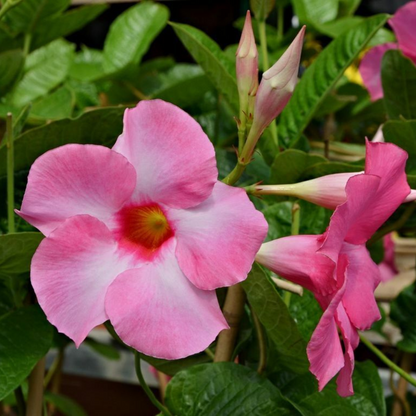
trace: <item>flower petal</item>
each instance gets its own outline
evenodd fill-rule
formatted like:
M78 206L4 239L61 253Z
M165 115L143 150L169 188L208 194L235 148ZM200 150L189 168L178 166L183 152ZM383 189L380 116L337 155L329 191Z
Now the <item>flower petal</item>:
M318 293L324 295L331 293L336 289L336 282L333 276L335 267L335 263L325 256L316 252L321 244L319 241L319 236L313 235L299 235L280 238L263 244L256 257L256 261L274 272L280 276L300 285L314 293Z
M132 165L120 154L102 146L70 144L52 150L39 157L33 164L29 173L28 183L22 204L21 211L16 211L21 217L40 230L43 234L47 235L68 218L80 214L89 214L107 223L114 213L120 209L133 193L136 181L136 174Z
M166 245L161 258L138 269L132 269L120 274L110 286L108 290L105 302L105 308L116 331L123 341L135 349L148 355L169 360L182 358L202 351L212 343L220 331L229 328L219 307L215 291L204 291L196 288L184 275L180 269L174 254L175 245L173 240Z
M57 327L58 331L67 335L79 346L91 330L108 319L104 307L104 298L109 285L117 275L127 268L127 261L116 254L117 246L108 228L100 221L88 215L79 215L70 218L64 222L42 241L32 259L31 274L31 282L37 296L38 301L50 322Z
M398 9L394 15L389 21L390 26L393 28L398 41L399 47L407 57L411 58L416 64L416 35L414 25L416 18L416 1L410 1L402 7Z
M361 330L366 330L370 328L374 322L380 319L380 313L374 296L374 292L381 280L380 272L377 265L373 262L368 251L364 245L353 245L344 243L341 253L348 255L348 265L347 269L348 281L342 301L349 318L354 326Z
M218 175L213 146L197 122L185 112L172 104L159 100L141 101L135 108L126 110L124 117L124 130L112 149L122 154L132 163L136 170L138 179L135 194L135 202L154 202L163 203L174 208L187 208L197 205L203 201L210 195Z
M255 209L244 190L231 187L220 182L217 182L211 195L206 201L196 207L185 210L169 210L168 215L174 229L177 240L176 256L183 272L194 285L203 290L212 290L216 288L233 285L245 279L251 268L255 256L267 234L267 223L261 213Z
M384 94L383 91L381 79L381 69L382 59L386 51L392 49L397 49L397 44L393 43L387 43L376 46L369 50L363 58L359 67L359 71L362 78L363 82L369 93L372 101L375 101L382 98Z

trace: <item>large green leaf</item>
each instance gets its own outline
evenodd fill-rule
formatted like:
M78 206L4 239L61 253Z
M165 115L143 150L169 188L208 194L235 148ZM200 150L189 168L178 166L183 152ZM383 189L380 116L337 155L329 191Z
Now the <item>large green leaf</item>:
M256 372L246 367L232 363L216 363L199 365L180 372L170 381L167 388L165 402L168 408L174 415L187 416L230 416L234 415L267 416L291 416L298 414L294 409L282 396L277 388L268 380L259 376Z
M235 76L235 70L234 66L217 44L203 32L191 26L177 23L170 23L174 29L177 35L197 63L202 67L206 74L218 91L224 95L235 111L238 111L239 101Z
M339 0L328 0L324 1L320 0L292 0L294 8L295 14L298 16L301 23L309 23L313 25L330 21L334 20L336 17L338 12Z
M266 219L268 224L268 228L267 241L269 241L286 236L290 235L291 231L292 218L292 214L293 202L285 201L269 205L264 209L262 211Z
M329 44L306 71L298 84L290 101L282 113L279 128L279 135L286 146L293 146L300 139L304 130L325 98L332 90L344 72L374 35L386 22L388 15L381 14L371 17L339 36Z
M384 96L384 101L388 116L392 119L398 119L402 117L406 119L416 119L416 66L411 60L403 56L400 50L389 50L383 56L381 73Z
M416 174L416 120L404 121L392 120L385 123L383 127L383 134L386 141L396 144L407 152L409 156L409 158L406 164L406 172L409 174Z
M13 87L13 85L23 66L24 62L22 50L18 49L7 51L0 54L0 96L4 94Z
M97 18L102 13L107 9L107 5L103 4L94 4L76 8L56 17L52 17L46 20L35 31L31 45L31 50L36 49L58 38L67 36L72 33L80 29L90 22Z
M47 352L52 344L53 331L51 326L46 320L45 316L38 306L31 306L16 310L5 315L0 320L0 401L20 385L29 374L39 359L41 359Z
M0 277L12 277L29 271L32 257L43 237L42 233L32 232L25 232L23 233L0 235Z
M130 8L118 17L112 24L105 42L104 49L104 59L103 64L105 73L110 74L116 73L125 69L132 65L137 65L147 51L151 43L165 26L169 17L169 8L152 2L144 2Z
M111 146L115 141L122 130L122 120L124 108L110 108L96 110L88 112L76 119L66 119L52 122L44 126L29 130L24 133L15 139L15 169L16 171L29 169L34 160L48 150L70 143L91 144L97 144ZM6 176L6 158L7 154L5 146L0 147L0 179Z
M32 109L30 115L30 120L32 121L56 120L70 117L75 103L75 97L71 90L65 87L61 87L50 94L33 103Z
M91 81L97 79L101 77L103 73L103 55L102 51L82 46L80 51L76 54L74 59L70 67L69 75L74 78L81 81Z
M21 81L19 82L10 99L13 106L20 107L36 99L45 95L51 90L63 82L67 75L73 57L75 46L63 40L56 40L48 45L35 51L29 55L26 61L24 75Z
M309 364L306 354L306 344L287 308L274 286L268 279L265 273L260 266L255 263L247 279L241 283L247 295L248 301L256 313L260 321L264 327L269 338L273 343L276 351L278 355L281 366L296 373L303 373L308 370Z

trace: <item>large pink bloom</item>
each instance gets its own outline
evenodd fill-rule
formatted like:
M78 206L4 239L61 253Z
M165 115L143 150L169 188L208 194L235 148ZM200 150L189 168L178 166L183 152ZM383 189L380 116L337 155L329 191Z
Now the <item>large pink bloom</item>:
M312 291L325 312L313 334L307 349L311 372L317 377L320 391L339 372L337 382L339 395L346 396L353 394L353 390L351 378L354 366L354 351L359 341L357 330L366 330L381 317L373 293L381 279L380 272L377 266L371 259L365 245L374 232L378 229L403 201L410 191L404 170L407 157L407 153L394 145L390 145L388 153L384 152L386 148L384 143L371 143L372 151L367 155L366 168L373 173L357 174L349 179L346 186L346 201L337 207L331 218L330 225L323 235L305 235L285 237L263 244L256 258L257 261L281 276ZM341 332L344 344L344 353L338 336L337 327Z
M375 101L383 97L383 92L381 78L381 72L382 58L387 50L399 48L405 56L409 58L416 64L416 32L414 26L416 19L416 1L412 1L397 10L393 17L389 20L389 24L393 29L397 38L398 44L392 43L386 43L372 48L364 57L360 65L359 70L364 84L368 90L372 101Z
M125 111L124 130L112 150L101 146L71 144L49 151L35 161L31 169L20 215L46 235L32 259L31 280L39 302L50 322L80 345L91 329L109 319L125 343L146 354L166 359L178 359L204 350L227 325L219 307L215 292L216 288L235 284L245 279L267 231L267 225L262 214L256 210L242 189L233 188L217 181L217 171L213 146L198 124L187 114L172 104L157 100L140 102L136 108Z

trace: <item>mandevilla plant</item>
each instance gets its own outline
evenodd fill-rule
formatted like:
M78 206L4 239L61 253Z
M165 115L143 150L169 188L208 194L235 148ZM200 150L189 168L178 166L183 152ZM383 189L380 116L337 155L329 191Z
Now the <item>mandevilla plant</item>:
M416 385L412 370L416 349L415 308L416 162L416 75L413 21L416 16L416 1L408 2L392 16L382 14L369 17L354 16L360 1L252 0L246 15L234 23L241 32L240 42L223 49L202 31L186 24L169 22L169 8L150 0L133 6L114 19L101 50L77 46L63 38L96 18L108 6L94 5L71 8L69 0L3 0L0 12L0 115L4 136L0 145L0 188L5 202L0 208L0 415L86 415L74 400L59 393L62 367L68 345L86 346L112 360L120 353L90 335L100 327L124 353L133 355L139 384L160 414L171 416L264 415L305 416L336 412L342 415L410 415L416 399L406 391L409 384ZM169 56L141 61L161 30L173 30L196 63L179 63ZM167 385L158 398L148 386L141 370L145 360ZM391 396L384 398L381 366L401 377ZM390 358L377 345L381 337L397 354ZM288 11L293 8L295 27L284 28ZM56 359L45 370L45 357L55 349ZM387 330L386 322L402 333L397 340ZM366 347L379 360L365 362ZM414 256L403 267L402 253ZM394 32L384 27L388 21Z

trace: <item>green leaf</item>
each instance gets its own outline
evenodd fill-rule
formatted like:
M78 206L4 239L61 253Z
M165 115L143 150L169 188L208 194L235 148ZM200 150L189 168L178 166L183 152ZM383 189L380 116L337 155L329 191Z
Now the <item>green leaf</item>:
M32 232L0 235L0 277L12 277L27 272L29 272L31 259L38 246L43 238L42 233Z
M235 70L234 66L226 56L219 46L203 32L193 27L187 25L175 23L170 23L177 35L194 59L203 69L208 77L219 92L223 94L235 112L239 106L239 101L235 76Z
M409 59L403 56L401 51L397 50L389 50L383 56L381 72L385 106L389 118L394 119L398 119L402 117L406 119L416 119L416 68L414 63Z
M339 16L346 16L354 14L354 13L360 4L362 0L339 0L339 10L338 12Z
M247 279L241 283L247 295L248 301L256 313L260 321L264 327L269 338L273 343L280 360L283 367L296 373L303 373L308 370L309 364L306 354L306 344L287 308L277 291L275 287L268 279L265 273L259 265L255 263L252 270L249 274Z
M272 165L270 181L274 184L284 184L297 183L302 176L305 170L316 164L326 162L325 158L321 156L307 153L294 149L289 149L283 152L278 153Z
M293 203L287 201L273 204L268 206L264 209L262 211L267 221L268 225L268 232L266 241L270 241L279 238L290 235L291 233L292 215L292 211Z
M83 81L92 81L99 78L103 75L103 54L101 50L92 49L82 45L81 47L81 51L76 54L74 59L70 67L69 72L69 76L78 80Z
M14 31L28 33L33 33L36 27L39 27L52 17L58 15L70 5L70 0L23 0L16 6L7 13L5 20L7 23Z
M7 91L11 89L24 64L23 54L20 49L17 49L4 52L0 54L0 95L4 95Z
M356 362L353 377L354 395L347 398L340 397L336 391L336 385L334 381L327 385L322 392L318 392L316 380L312 374L307 374L292 378L288 383L286 375L282 375L282 380L284 384L280 387L283 394L303 416L330 416L334 415L341 416L385 416L386 412L382 385L377 368L374 363L368 361L361 363Z
M383 129L383 133L385 141L393 143L405 150L408 154L409 158L406 164L406 172L409 174L416 174L416 120L406 121L398 121L394 120L385 122Z
M114 360L118 360L120 358L120 354L118 350L112 345L106 344L99 342L92 338L88 337L85 340L85 344L87 345L97 353L103 356L108 359Z
M74 32L78 31L87 24L95 19L109 7L105 4L93 4L73 9L62 15L55 17L49 18L42 23L35 31L31 45L31 51L51 42L52 41L61 37L65 37Z
M53 332L52 327L47 321L44 314L38 306L28 306L4 315L0 320L0 401L20 385L29 374L35 365L48 351L52 343Z
M250 0L250 8L254 14L256 19L259 20L266 20L269 15L275 6L276 0Z
M111 146L115 141L122 130L122 120L124 109L119 107L115 108L109 107L88 112L76 119L66 119L52 122L44 126L29 130L24 133L15 139L15 171L24 170L29 169L31 165L37 158L48 150L70 143L91 144L98 144L107 146ZM0 179L6 176L6 160L7 154L5 145L0 148Z
M83 408L78 404L74 401L68 397L58 394L53 393L47 390L44 395L45 400L49 403L54 405L63 415L68 416L87 416L87 414Z
M112 74L125 70L130 66L138 64L154 39L165 26L169 17L169 9L159 4L151 2L144 2L129 8L130 9L118 16L111 26L104 45L104 58L103 65L105 73Z
M341 162L331 162L327 161L329 162L317 163L312 165L303 171L301 178L303 180L309 179L326 175L338 173L349 172L359 172L364 170L364 162L355 164L349 164Z
M49 120L54 120L71 117L74 104L74 94L67 87L62 87L33 103L32 110L30 114L30 119L33 123L34 120L40 121Z
M293 3L295 13L298 17L301 23L308 23L313 25L322 23L334 20L336 18L338 11L338 4L339 0L328 0L324 1L318 0L292 0L292 5Z
M277 388L268 380L259 376L256 372L246 367L232 363L216 363L195 366L179 373L170 381L167 387L165 403L172 414L183 416L224 416L239 415L262 416L288 416L298 414L282 396Z
M317 110L323 101L335 86L342 75L375 34L386 22L388 15L376 15L365 20L347 32L341 35L331 42L305 72L297 86L291 99L283 111L279 125L279 135L286 146L293 146L301 137L304 130L308 125Z
M416 352L416 327L414 322L416 311L416 298L415 283L403 290L396 299L392 302L390 316L392 320L396 322L400 329L403 338L397 343L398 348L411 353Z
M10 102L17 107L21 107L34 100L45 95L51 90L63 82L68 73L73 56L75 45L69 43L63 40L56 40L48 45L35 51L29 55L26 61L24 76L17 86L10 98Z

